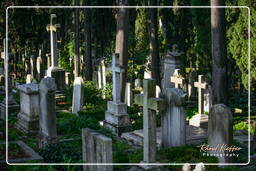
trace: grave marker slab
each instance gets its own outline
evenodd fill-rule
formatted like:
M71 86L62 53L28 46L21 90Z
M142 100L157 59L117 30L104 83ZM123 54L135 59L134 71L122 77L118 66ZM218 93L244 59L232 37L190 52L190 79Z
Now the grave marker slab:
M56 104L55 97L56 85L54 79L55 78L47 77L42 79L39 85L40 101L40 108L39 121L40 125L39 140L39 148L41 148L48 144L53 143L55 143L57 140L56 118Z
M83 106L84 100L84 82L82 78L83 77L76 77L74 81L73 96L72 109L72 113L78 115L78 111L81 111Z
M82 131L82 142L83 156L83 160L87 163L113 163L112 154L112 139L101 134L91 129L87 128L83 128ZM84 171L112 171L114 166L110 165L84 165Z

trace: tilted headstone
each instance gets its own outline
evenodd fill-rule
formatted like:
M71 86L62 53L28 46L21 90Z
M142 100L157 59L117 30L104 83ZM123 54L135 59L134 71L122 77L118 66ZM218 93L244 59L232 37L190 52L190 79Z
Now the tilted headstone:
M134 104L136 104L140 106L143 106L143 132L144 136L143 143L143 162L148 163L155 163L156 161L156 111L163 111L164 109L164 100L159 98L155 98L156 81L152 79L144 79L143 82L143 94L136 94L134 100Z
M57 30L60 26L59 24L55 24L56 20L56 14L51 14L50 20L50 24L48 24L46 28L50 33L51 51L51 66L47 71L47 76L49 77L53 77L55 80L56 85L56 89L59 93L59 91L64 91L66 87L65 86L65 72L62 68L58 67L57 48Z
M182 146L186 144L186 126L185 124L186 120L184 108L186 98L186 94L184 93L182 89L172 88L168 88L165 90L166 108L165 112L162 116L161 126L162 140L162 146L165 147L169 147Z
M174 74L173 72L173 76L169 77L171 78L171 82L174 83L176 89L177 88L182 88L182 87L184 84L184 78L181 76L180 69L175 69Z
M39 118L40 127L39 136L39 148L41 148L48 144L57 142L57 138L56 117L56 103L55 99L56 85L54 80L55 79L50 77L46 77L41 80L41 81L39 85L40 100L40 104L39 111L40 109Z
M83 160L87 163L113 163L112 150L112 139L101 134L91 129L87 128L83 128L82 131L82 140ZM84 165L84 171L110 171L114 170L112 165Z
M73 96L72 109L72 113L77 115L79 110L80 111L81 111L83 106L84 100L84 82L82 78L83 77L76 77L74 81Z
M26 79L26 84L32 83L33 77L31 74L27 74Z
M17 86L17 88L20 92L20 111L17 116L17 122L16 126L20 131L31 134L37 134L39 129L39 89L38 84L34 84L33 83L29 84L25 84Z
M232 145L233 135L233 119L232 114L230 110L226 105L222 104L215 104L211 109L209 114L208 133L208 145L211 147L215 147L219 146L219 149L211 151L210 152L210 153L215 154L219 154L218 159L220 163L229 163L231 160L230 156L224 156L226 153L230 153L229 151L225 150L221 150L221 146L225 146L229 147ZM223 156L219 156L222 155L224 155Z
M163 75L162 84L162 89L169 88L174 88L174 84L170 82L170 78L173 74L175 70L180 68L180 58L182 54L182 52L178 52L178 50L177 45L174 44L172 48L172 51L168 51L165 57L163 58L162 63L162 71Z
M204 100L204 91L207 87L207 83L206 83L203 75L199 75L198 78L198 82L196 82L195 81L194 86L198 88L198 113L192 117L189 121L189 125L195 126L198 127L207 127L208 117L208 115L205 115L204 112L204 104L203 106Z
M125 96L125 102L127 105L128 106L132 106L133 104L133 94L132 90L131 83L126 83Z
M121 72L124 72L124 69L119 66L119 55L115 53L112 57L112 76L113 88L112 93L113 97L113 101L108 101L107 108L108 106L107 112L106 110L105 115L104 126L111 130L114 134L121 135L121 133L128 131L130 127L130 121L129 116L127 113L127 106L126 104L121 102L121 93L120 76Z

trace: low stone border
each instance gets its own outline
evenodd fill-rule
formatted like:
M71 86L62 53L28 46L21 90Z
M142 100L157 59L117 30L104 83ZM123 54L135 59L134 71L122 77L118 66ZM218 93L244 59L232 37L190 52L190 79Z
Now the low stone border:
M30 161L37 161L42 162L43 160L43 158L31 148L22 141L12 141L8 143L16 143L24 152L30 156L30 157L21 158L15 159L9 159L8 162L11 163L24 163ZM6 163L6 161L4 160L0 160L0 163ZM1 143L0 144L5 144L7 143L3 142Z

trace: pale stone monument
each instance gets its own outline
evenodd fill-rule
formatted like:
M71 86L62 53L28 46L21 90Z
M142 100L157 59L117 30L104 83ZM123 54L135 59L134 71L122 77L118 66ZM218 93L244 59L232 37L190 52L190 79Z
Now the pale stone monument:
M36 78L36 59L35 55L31 55L30 58L31 72L31 76L32 74L33 78Z
M37 134L39 129L39 91L38 84L34 84L33 83L29 84L25 84L17 86L17 88L20 92L20 111L17 116L17 122L16 126L20 131L31 134Z
M130 126L130 121L129 116L127 113L127 106L126 104L121 102L121 93L120 76L121 72L124 72L124 69L120 67L119 62L119 54L114 54L112 57L112 76L113 88L112 93L113 97L113 101L108 101L108 105L107 103L108 108L105 114L104 126L111 130L114 134L121 135L121 133L126 132L129 130Z
M56 20L56 14L51 14L50 20L50 24L48 24L46 28L50 33L51 51L51 66L47 71L47 75L48 77L52 77L55 79L56 87L56 92L57 94L63 92L65 89L65 72L62 68L58 67L57 48L57 30L60 26L59 24L55 24Z
M72 108L72 113L78 115L78 111L81 111L83 106L84 100L84 82L82 78L83 77L76 77L74 81L73 95Z
M125 94L125 104L127 104L127 106L133 106L133 94L132 90L131 83L126 83Z
M211 85L208 84L206 91L205 89L204 98L204 112L208 112L209 113L212 106L212 90Z
M233 118L232 114L230 110L226 105L222 104L215 104L211 109L209 114L208 133L208 143L210 147L215 147L220 146L218 147L225 146L229 147L232 145L233 135ZM220 163L229 163L232 159L228 156L218 156L218 159ZM213 154L225 155L227 153L231 153L226 150L227 151L219 149L211 151L209 152Z
M70 85L70 72L65 72L65 81L66 87L69 87Z
M112 139L101 134L91 129L87 128L83 128L82 131L82 140L83 160L87 163L113 163L112 150ZM111 171L113 170L113 166L111 165L84 165L83 168L84 171Z
M142 86L141 79L137 78L138 79L135 79L134 87L137 88L142 88Z
M106 69L104 61L104 59L100 59L97 72L98 76L98 87L101 89L105 87L106 85Z
M165 112L162 116L161 124L162 142L162 146L165 147L169 147L182 146L186 144L186 126L185 124L186 120L184 108L186 98L186 94L184 93L182 89L174 88L167 88L165 91L166 108Z
M195 169L192 171L205 171L205 167L203 163L198 163L197 165L196 163Z
M26 84L32 83L33 77L31 74L27 74L26 79Z
M194 87L194 83L196 80L197 74L194 68L191 68L191 69L188 74L188 100L190 101L196 99L196 88Z
M41 81L39 85L40 100L39 111L40 109L39 118L39 123L40 127L39 136L39 148L41 148L48 144L57 142L57 138L56 117L56 104L55 97L56 85L54 80L55 79L50 77L46 77L41 80Z
M194 86L198 88L198 114L194 115L189 121L189 125L195 126L198 127L207 127L208 117L208 115L205 115L204 112L204 107L203 102L204 104L204 91L207 87L207 83L206 83L203 75L199 75L198 78L198 82L196 82L195 81Z
M134 100L134 104L136 104L143 107L143 132L144 136L143 145L143 163L155 163L156 161L156 111L163 111L165 106L164 105L164 100L160 98L155 98L156 81L152 79L144 79L143 82L143 94L136 94ZM132 168L134 171L137 170L145 170L149 169L154 170L161 170L162 168L158 166L141 165L136 167Z
M180 68L180 58L183 53L178 51L178 48L176 44L174 44L172 48L172 51L167 51L167 53L165 57L163 58L162 63L162 72L163 76L162 83L162 89L169 88L174 88L174 83L170 82L170 77L174 75L173 74L175 70Z

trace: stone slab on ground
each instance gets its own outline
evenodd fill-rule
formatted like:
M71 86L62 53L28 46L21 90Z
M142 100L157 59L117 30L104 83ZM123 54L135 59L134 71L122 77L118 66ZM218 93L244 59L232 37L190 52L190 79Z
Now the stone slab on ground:
M22 141L11 141L10 143L9 141L9 145L11 143L15 143L28 155L30 156L28 157L13 159L9 159L8 162L11 163L24 163L28 162L33 161L43 162L43 158L31 148ZM4 160L0 160L0 163L6 163L6 161ZM0 144L5 144L7 143L3 142L1 143Z
M196 127L190 125L186 125L186 144L189 145L196 145L200 144L205 140L207 139L207 130L202 128ZM137 146L143 146L143 129L139 130L137 130L130 132L124 133L120 136L131 144ZM160 148L161 146L161 128L157 128L157 147Z

